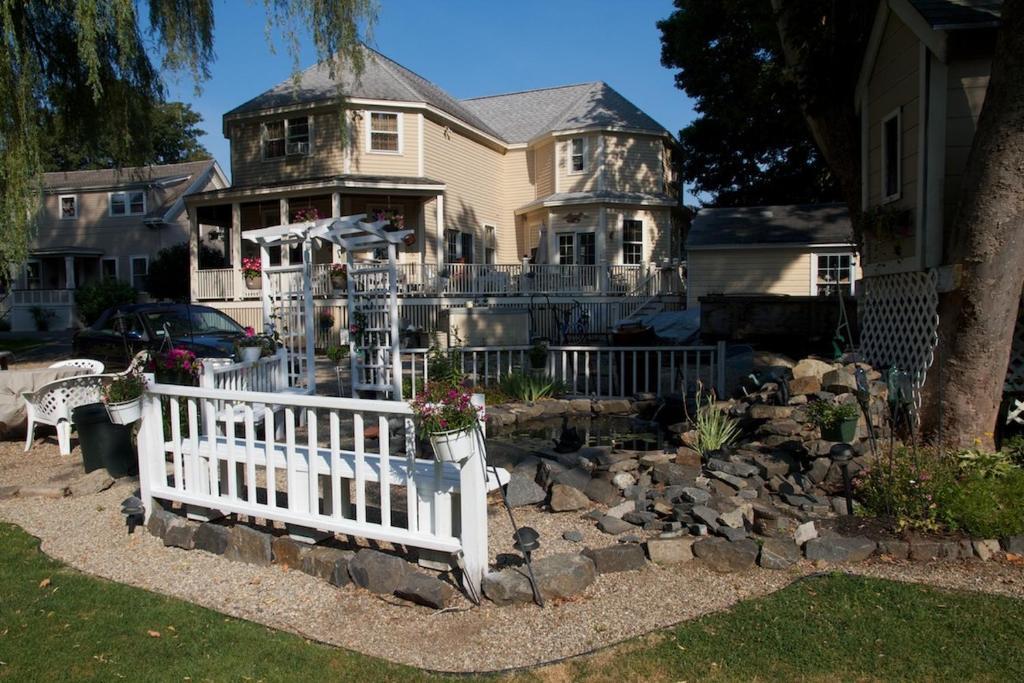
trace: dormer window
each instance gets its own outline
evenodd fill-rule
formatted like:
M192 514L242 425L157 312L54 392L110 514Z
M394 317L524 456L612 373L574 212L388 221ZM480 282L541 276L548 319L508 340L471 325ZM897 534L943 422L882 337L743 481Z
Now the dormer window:
M570 140L570 160L569 173L583 173L586 169L586 140L583 138L574 138Z
M145 192L140 190L135 191L109 193L109 216L126 216L143 215L146 211Z
M78 218L77 205L77 195L61 195L59 198L59 202L60 218L68 220Z
M368 146L369 151L374 153L395 154L401 154L401 114L393 112L369 112L369 124L367 128Z
M305 116L266 122L263 125L263 159L277 159L289 156L305 156L310 154L310 124L309 117Z

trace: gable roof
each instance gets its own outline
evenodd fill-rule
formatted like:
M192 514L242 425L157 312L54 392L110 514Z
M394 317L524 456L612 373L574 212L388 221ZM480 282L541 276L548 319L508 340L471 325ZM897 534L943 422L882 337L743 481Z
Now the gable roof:
M225 114L225 118L289 105L330 101L338 96L339 91L349 98L368 99L402 102L422 102L437 108L495 137L499 137L495 131L457 100L429 81L364 44L364 70L357 77L348 62L338 65L333 79L327 63L319 63L301 72L296 80L289 78Z
M909 0L911 5L933 29L950 30L969 28L977 28L997 26L1000 20L1001 14L1002 0Z
M852 228L847 208L843 203L828 204L789 205L701 209L692 220L686 242L687 249L764 245L787 246L838 244L853 244Z
M333 79L327 64L319 63L300 73L296 79L289 78L226 113L225 119L293 105L331 102L342 92L346 98L404 102L422 102L446 113L495 138L511 144L527 142L546 132L596 127L628 129L670 135L661 125L604 82L594 82L459 100L426 79L364 44L365 56L363 72L357 77L348 63L338 65Z
M655 134L668 134L665 129L635 105L603 81L533 90L463 100L464 105L486 121L510 143L527 143L546 132L587 128L619 128L645 131Z
M226 186L227 181L214 159L200 161L148 166L44 173L44 190L49 193L69 193L75 191L106 191L131 188L148 188L153 192L144 220L153 219L173 220L174 216L183 205L178 203L187 192L199 190L197 182L211 173L217 173Z

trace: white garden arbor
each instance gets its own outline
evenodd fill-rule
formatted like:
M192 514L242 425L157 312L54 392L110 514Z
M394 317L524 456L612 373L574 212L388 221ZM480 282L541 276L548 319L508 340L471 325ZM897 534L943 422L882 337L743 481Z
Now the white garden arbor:
M414 231L405 229L388 230L389 221L364 222L365 213L285 224L244 232L243 237L259 245L263 285L262 304L265 329L276 331L288 355L289 384L314 395L316 388L314 349L313 248L315 242L326 242L346 251L350 356L352 376L351 386L354 396L402 398L402 378L399 343L398 298L398 248ZM301 247L302 265L271 265L270 249L276 246L283 248ZM372 252L379 257L370 263L357 263L354 255L359 252Z

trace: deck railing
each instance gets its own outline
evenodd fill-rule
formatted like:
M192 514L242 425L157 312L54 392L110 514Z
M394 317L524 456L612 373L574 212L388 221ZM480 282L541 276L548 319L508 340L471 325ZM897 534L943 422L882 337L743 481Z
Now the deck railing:
M648 296L659 293L681 293L683 286L679 268L661 268L651 265L558 265L519 263L493 264L446 264L403 263L398 266L399 292L402 297L493 297L544 294L586 295L599 294ZM248 290L232 268L197 271L197 299L214 300L259 297L259 290ZM330 281L330 264L314 265L313 296L326 298L346 296L346 292L334 290ZM301 282L293 282L294 273L273 273L277 292L301 287Z
M153 498L204 508L224 514L234 513L293 525L301 529L344 534L443 553L463 553L464 581L477 596L487 563L487 506L488 478L485 474L485 454L481 438L472 458L461 466L418 458L410 404L399 401L376 401L224 390L153 383L143 398L143 412L138 441L141 493L147 517L153 509ZM502 473L494 471L493 487Z
M699 383L708 388L713 388L719 396L725 395L725 342L714 345L691 346L607 347L585 346L550 346L543 367L535 369L559 382L568 396L607 398L621 398L643 393L659 395L692 392ZM478 387L496 387L510 372L531 372L530 346L501 347L464 347L453 350L463 371ZM414 397L429 379L429 349L406 349L402 351L403 373L409 395Z

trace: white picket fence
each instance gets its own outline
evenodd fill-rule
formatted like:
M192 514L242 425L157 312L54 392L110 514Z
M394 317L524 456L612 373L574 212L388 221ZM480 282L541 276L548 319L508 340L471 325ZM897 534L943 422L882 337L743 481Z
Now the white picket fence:
M199 377L199 386L232 391L252 391L274 393L289 390L289 376L286 350L281 348L274 355L262 357L254 362L236 361L232 359L206 358L202 359L202 371Z
M481 437L476 454L461 467L418 458L411 408L407 402L362 400L181 386L152 383L143 398L143 412L138 440L141 494L148 518L155 498L228 514L232 513L279 522L306 530L339 533L440 553L462 554L465 570L463 579L472 595L479 595L480 582L487 566L487 491L508 480L505 470L492 470L494 476L485 475L486 454ZM366 434L369 425L376 425L379 435ZM309 538L309 533L297 533L298 538Z
M639 393L652 393L658 395L676 392L686 393L694 389L698 382L722 396L726 394L725 361L726 343L721 341L715 345L691 346L609 347L587 346L549 346L543 372L562 383L568 396L607 398L627 397ZM530 369L530 346L506 347L463 347L454 350L462 370L479 386L489 387L498 385L509 372L522 372ZM408 386L413 397L429 379L428 363L429 349L403 349L403 377L409 377Z

